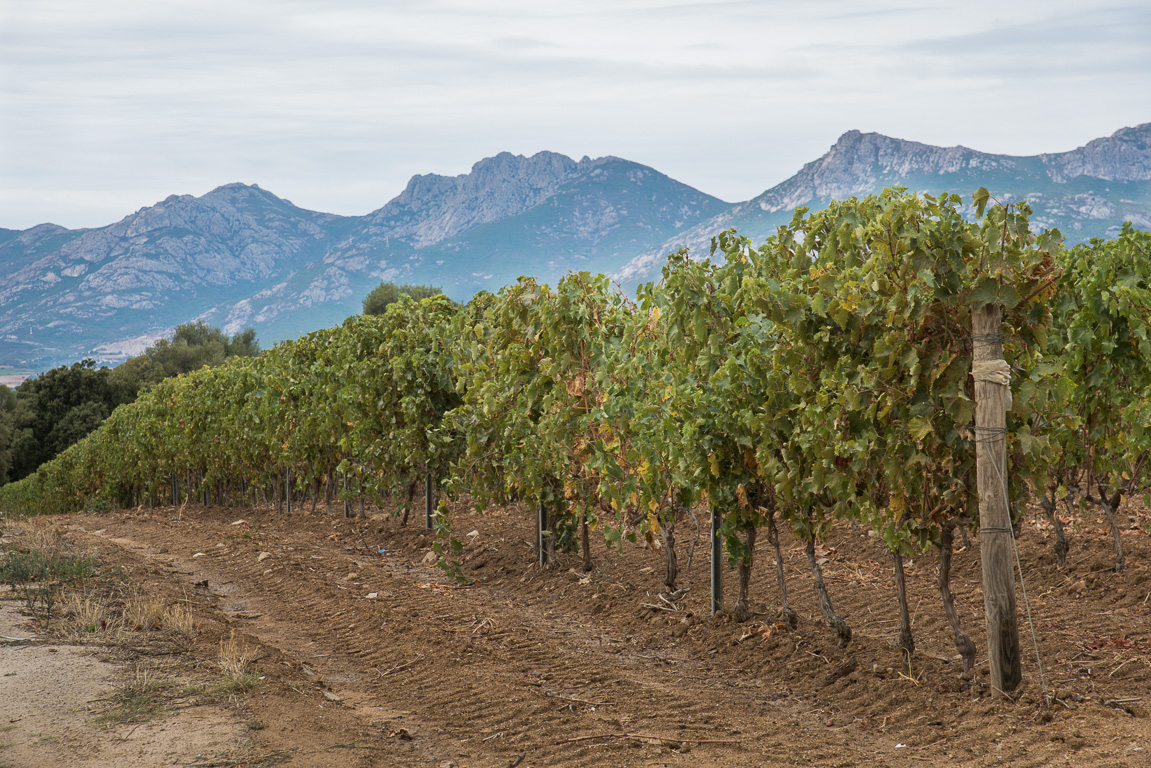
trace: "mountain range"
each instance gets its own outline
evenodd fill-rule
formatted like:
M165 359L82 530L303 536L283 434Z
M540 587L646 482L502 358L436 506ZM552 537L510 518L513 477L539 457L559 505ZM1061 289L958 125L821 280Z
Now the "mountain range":
M549 151L526 157L505 153L476 162L470 173L458 176L417 175L395 199L365 216L349 217L305 210L254 185L228 184L199 197L174 195L104 228L70 230L47 223L24 231L0 230L0 365L37 370L89 356L112 363L134 354L179 323L199 318L233 333L251 325L265 345L335 323L360 310L361 299L381 281L436 284L461 301L479 290L495 290L527 273L552 283L571 269L612 274L626 289L658 275L666 254L684 246L704 254L714 233L733 227L756 242L765 239L800 206L819 208L831 201L899 185L927 193L957 192L969 201L973 190L985 185L999 201L1029 201L1036 227L1058 227L1070 243L1113 234L1126 221L1151 229L1151 125L1121 129L1069 152L1020 157L983 153L963 147L940 147L856 131L846 132L823 156L803 166L795 175L747 202L729 204L643 165L614 157L573 159Z

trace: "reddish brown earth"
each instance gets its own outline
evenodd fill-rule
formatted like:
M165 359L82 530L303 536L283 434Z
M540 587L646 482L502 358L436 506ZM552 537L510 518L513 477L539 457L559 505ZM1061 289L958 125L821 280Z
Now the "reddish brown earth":
M792 603L801 619L795 631L773 624L776 595L771 551L761 535L752 592L756 614L748 624L708 615L706 541L697 536L693 562L679 583L691 589L678 612L657 610L661 553L627 544L622 554L593 543L595 570L585 578L574 555L547 571L533 564L531 514L516 508L475 515L460 507L451 518L473 586L458 586L427 560L431 535L383 514L365 521L318 514L285 516L249 509L190 508L67 516L60 521L70 535L145 574L148 589L189 596L199 611L194 652L209 657L231 631L257 652L263 683L242 702L265 728L251 733L250 762L235 757L228 765L349 766L512 766L587 766L924 766L1151 766L1151 585L1147 513L1134 513L1124 534L1129 568L1117 576L1104 523L1090 516L1068 520L1073 545L1065 571L1056 567L1049 530L1036 518L1024 525L1019 542L1038 646L1053 707L1042 696L1029 625L1020 600L1025 682L1007 699L988 691L977 538L955 556L953 587L963 622L982 652L974 679L964 679L936 589L937 555L932 551L907 564L917 650L909 666L892 643L898 629L891 561L872 538L843 529L820 549L831 598L856 635L842 650L820 616L801 545L786 538L784 552ZM695 527L680 525L682 573ZM735 570L724 567L729 601L734 600Z

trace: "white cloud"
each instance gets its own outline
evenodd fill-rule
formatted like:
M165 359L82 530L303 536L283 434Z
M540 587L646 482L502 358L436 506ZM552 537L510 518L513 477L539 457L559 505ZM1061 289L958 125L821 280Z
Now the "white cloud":
M727 200L748 199L818 156L844 131L854 127L927 142L1022 154L1070 149L1095 137L1150 119L1143 98L1151 72L1151 14L1140 8L1113 2L924 3L784 2L587 1L578 3L502 2L374 2L367 0L203 0L161 3L0 0L0 227L24 228L48 219L67 226L100 226L173 193L200 193L231 180L255 183L304 207L354 215L377 208L400 191L412 173L463 173L477 160L504 150L527 154L546 148L576 156L614 154L644 163Z

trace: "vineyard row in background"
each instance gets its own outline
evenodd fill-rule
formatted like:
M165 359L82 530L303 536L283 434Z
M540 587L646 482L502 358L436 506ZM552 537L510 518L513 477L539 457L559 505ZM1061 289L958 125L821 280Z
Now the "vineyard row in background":
M989 373L1009 385L1006 443L1009 495L1016 511L1033 495L1054 525L1061 566L1069 548L1057 512L1060 504L1097 505L1113 530L1117 571L1125 567L1117 517L1129 496L1143 490L1151 439L1151 234L1127 226L1116 238L1065 249L1057 231L1032 233L1027 205L1000 205L977 191L972 222L957 195L932 197L891 190L812 213L803 209L760 248L730 232L716 238L711 259L670 256L661 279L628 298L602 276L571 274L552 289L529 278L459 307L443 296L395 302L382 316L362 316L250 357L160 382L133 403L117 408L100 429L17 483L0 488L0 509L7 514L35 514L195 499L206 504L290 504L337 494L347 502L396 495L410 508L419 491L474 498L479 506L529 500L540 515L541 559L558 550L580 553L591 570L590 531L618 546L638 535L659 538L664 558L663 597L678 600L676 529L694 505L706 503L739 579L735 618L747 619L752 550L761 532L775 549L781 617L793 622L780 553L781 531L804 543L825 618L845 645L852 630L834 611L814 548L838 522L865 526L884 542L893 558L901 615L900 647L914 651L902 568L903 556L940 549L940 596L967 671L977 653L955 610L948 579L953 535L978 523L973 347L983 343L1003 352L1004 369ZM430 512L442 568L461 579L446 514ZM1001 333L972 334L972 318L989 307L1002 308Z

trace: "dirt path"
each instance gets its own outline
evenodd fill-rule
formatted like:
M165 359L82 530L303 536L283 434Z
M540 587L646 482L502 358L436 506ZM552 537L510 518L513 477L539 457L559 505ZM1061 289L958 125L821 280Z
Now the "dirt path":
M865 537L850 535L824 549L832 599L856 629L856 640L843 651L821 623L798 549L785 554L801 626L786 632L761 614L744 626L704 615L706 566L700 558L683 582L693 587L681 613L642 608L655 600L659 555L636 549L610 554L596 548L597 569L588 578L562 568L544 572L532 565L526 514L456 515L468 571L486 581L459 588L427 561L428 535L381 518L365 522L316 516L277 517L246 510L167 510L63 519L71 534L118 549L149 572L155 586L185 590L204 611L204 647L230 631L260 650L258 666L266 681L246 702L254 717L267 726L251 737L286 765L411 765L510 766L522 753L527 766L1003 765L1034 766L1131 766L1147 764L1151 730L1143 708L1151 675L1146 538L1131 537L1127 574L1098 573L1107 551L1081 536L1086 563L1069 576L1045 562L1040 529L1024 542L1049 685L1062 704L1045 709L1032 662L1017 699L994 699L979 681L962 680L938 602L929 555L909 566L919 650L909 670L889 641L896 630L889 565ZM976 558L959 553L955 589L969 630L983 651ZM768 576L761 572L755 589L762 607ZM758 553L761 571L771 565L767 551Z
M152 722L126 723L100 717L111 709L119 691L137 674L132 665L104 650L61 643L44 643L27 626L27 618L20 614L15 601L0 602L0 764L6 768L32 768L40 766L68 766L72 768L105 768L109 766L132 766L136 768L156 768L190 761L211 762L224 756L248 751L248 725L230 708L206 705L177 710Z

